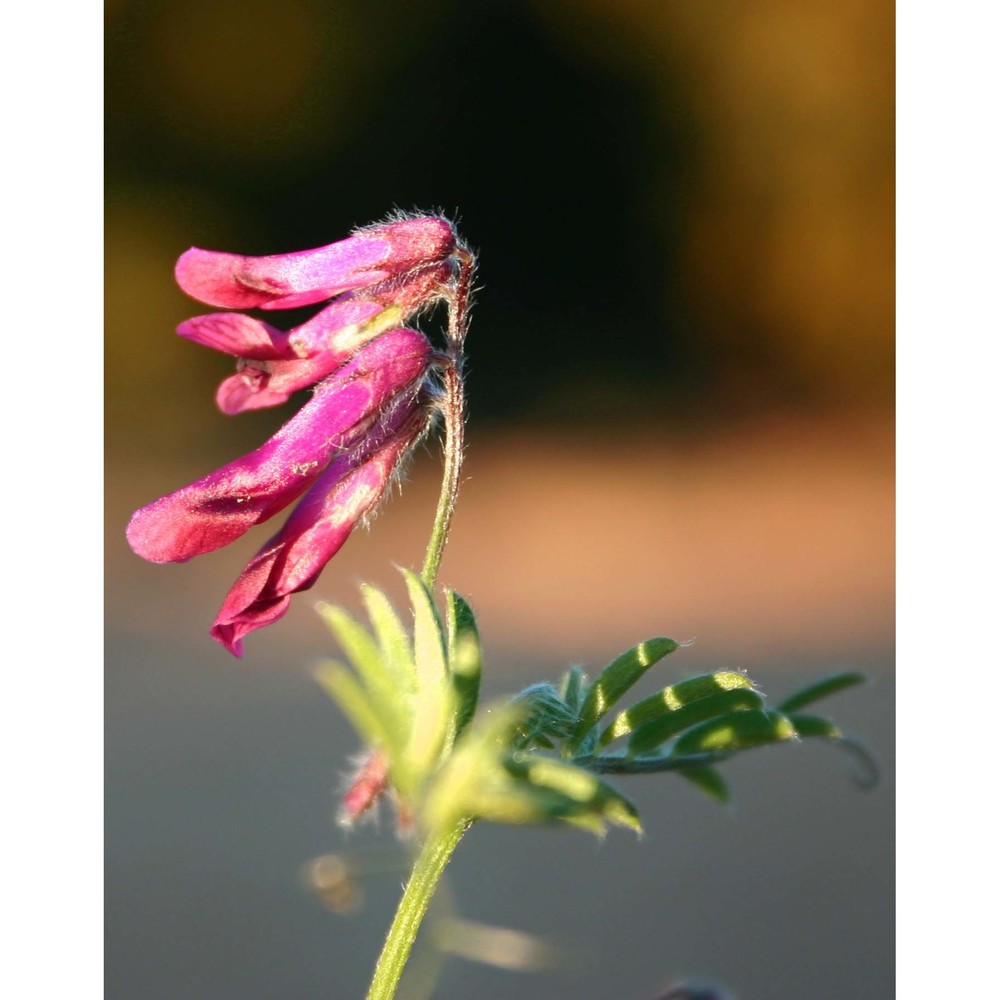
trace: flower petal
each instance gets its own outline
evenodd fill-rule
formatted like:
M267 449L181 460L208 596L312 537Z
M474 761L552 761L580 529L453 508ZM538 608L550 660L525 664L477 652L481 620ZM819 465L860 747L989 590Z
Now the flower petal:
M216 393L216 403L220 410L228 415L280 405L288 400L290 392L273 391L268 388L270 377L268 371L247 367L223 380ZM314 380L306 383L311 385Z
M350 333L385 309L379 302L345 295L335 301L304 323L288 331L282 331L254 317L241 313L215 313L193 317L181 323L176 331L180 336L213 349L239 357L255 360L275 360L305 358L327 349L335 340L350 340ZM363 340L354 345L354 349L360 346Z
M377 325L376 317L385 310L379 301L356 297L352 292L339 298L308 321L289 331L288 340L297 357L308 358L327 350L338 350L351 354L372 337L360 334L366 326ZM380 326L377 332L386 329L390 324Z
M242 639L251 632L275 621L286 613L292 593L311 588L327 563L341 548L358 522L376 507L397 468L427 422L424 407L414 402L399 408L392 422L400 427L358 465L355 456L345 455L334 460L297 506L281 530L252 559L230 591L212 627L210 634L236 656L242 656Z
M405 328L386 332L360 350L354 358L321 384L310 401L264 445L205 477L135 512L126 531L132 548L138 555L155 562L178 562L224 546L292 502L314 482L333 457L347 455L362 442L372 426L397 398L414 392L429 368L431 348L423 334Z
M287 401L292 393L317 383L345 364L352 356L350 352L326 351L312 358L281 361L240 364L238 373L224 380L217 391L216 402L222 412L231 415L245 411L279 405Z
M182 322L177 328L178 335L194 342L213 349L240 357L263 360L293 358L298 356L288 342L289 334L257 319L240 313L214 313L193 317Z
M289 308L317 303L345 291L378 283L423 265L447 259L455 247L454 230L445 220L434 217L422 217L362 230L345 240L311 250L257 257L210 251L192 248L179 258L175 271L177 282L187 294L210 305L233 308Z

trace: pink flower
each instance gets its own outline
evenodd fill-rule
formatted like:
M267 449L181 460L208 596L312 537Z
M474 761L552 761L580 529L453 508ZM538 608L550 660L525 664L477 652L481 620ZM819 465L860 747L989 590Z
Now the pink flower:
M314 250L259 258L191 249L179 259L175 273L181 288L202 301L224 307L279 309L319 303L336 296L308 321L286 332L243 313L215 313L186 320L177 330L184 337L237 357L237 374L224 380L216 398L227 414L282 403L295 391L315 384L314 396L262 446L203 478L135 512L126 536L136 553L154 562L180 562L228 544L301 497L284 527L252 559L231 590L211 629L212 635L238 657L246 634L278 619L286 612L292 593L309 588L358 523L372 512L428 423L432 407L428 376L434 360L428 339L402 322L442 296L453 273L454 230L445 220L425 216L367 228L338 243Z
M383 496L402 458L406 455L426 425L426 407L421 399L404 399L397 406L395 412L369 435L357 454L345 453L334 459L302 499L280 531L266 543L246 567L230 591L212 627L211 634L238 657L242 652L242 638L248 633L275 621L286 613L292 593L311 588L324 566L342 547L356 524L372 511Z
M319 385L311 400L264 445L205 477L135 512L128 526L127 537L135 553L153 562L180 562L227 545L301 496L321 475L333 459L354 458L378 432L378 423L397 402L416 400L431 361L431 348L423 334L406 328L386 332L361 349L347 364Z
M228 308L282 309L319 303L340 293L362 287L370 287L430 264L447 260L455 248L456 242L453 227L444 219L426 216L365 228L346 239L317 249L269 256L253 257L192 248L179 258L175 271L176 279L181 288L194 298L210 305Z
M425 381L432 359L430 344L420 332L404 328L388 331L363 347L353 359L319 385L312 399L263 446L207 476L135 512L126 531L135 553L156 562L182 561L228 544L305 494L282 529L252 559L231 590L211 629L212 636L240 657L243 636L284 616L292 593L312 587L322 569L345 542L356 524L376 507L407 454L427 426L430 410Z

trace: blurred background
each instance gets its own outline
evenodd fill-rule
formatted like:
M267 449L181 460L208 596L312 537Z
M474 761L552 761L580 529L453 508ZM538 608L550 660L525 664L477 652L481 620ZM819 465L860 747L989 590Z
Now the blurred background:
M173 335L177 322L201 310L173 285L173 261L188 246L266 254L326 244L398 207L444 210L481 252L480 288L470 341L467 479L441 575L477 608L487 647L488 695L500 696L580 662L594 669L639 640L658 633L697 641L669 658L649 688L706 669L743 666L774 696L834 669L864 669L874 684L831 701L830 712L874 746L886 773L874 793L858 793L836 753L811 744L763 752L728 767L738 804L723 810L670 777L629 785L646 821L643 841L615 832L603 846L580 833L477 828L458 851L450 888L462 916L551 938L564 956L546 971L516 972L456 959L446 964L435 996L649 1000L687 974L726 983L740 999L892 995L894 12L890 2L791 0L667 3L656 0L282 0L111 0L107 2L107 984L113 999L360 997L403 879L389 823L346 837L332 823L336 792L355 740L309 675L331 645L311 607L319 597L357 608L357 582L370 579L402 597L391 563L419 565L436 498L439 458L433 446L416 457L408 486L367 533L359 533L279 625L251 637L239 664L208 638L207 628L235 575L272 529L185 566L150 566L130 553L122 532L130 512L261 443L298 405L226 419L214 409L214 388L232 364ZM369 870L349 912L334 912L300 883L300 865L328 853L357 854Z

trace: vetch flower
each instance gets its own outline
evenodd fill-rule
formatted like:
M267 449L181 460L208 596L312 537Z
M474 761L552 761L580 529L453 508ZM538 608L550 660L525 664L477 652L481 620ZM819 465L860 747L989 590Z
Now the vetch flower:
M399 465L428 423L429 405L425 382L433 359L430 344L419 331L403 328L387 331L360 349L352 359L319 384L311 400L264 445L205 477L137 511L128 525L128 540L136 553L154 562L180 562L229 544L309 491L283 530L250 564L230 594L213 628L213 635L237 656L241 650L241 636L284 615L290 593L310 587L323 566L342 545L356 523L374 508Z
M427 401L419 396L400 399L393 412L370 431L354 453L346 451L333 459L295 509L281 530L261 548L245 569L229 593L211 629L211 635L238 657L242 652L242 638L250 632L272 623L286 613L292 593L310 588L327 562L340 550L356 524L373 510L385 493L401 461L427 425Z
M406 328L387 332L360 350L352 360L318 386L313 398L264 445L203 478L135 512L126 531L135 553L154 562L180 562L227 545L295 500L316 481L334 456L355 455L371 434L381 415L401 398L414 398L429 369L432 349L423 334Z
M374 286L424 266L448 260L456 246L455 232L448 221L430 215L364 228L347 239L320 248L277 255L254 257L192 248L179 258L174 275L181 288L195 299L216 307L283 309L319 303L345 291Z

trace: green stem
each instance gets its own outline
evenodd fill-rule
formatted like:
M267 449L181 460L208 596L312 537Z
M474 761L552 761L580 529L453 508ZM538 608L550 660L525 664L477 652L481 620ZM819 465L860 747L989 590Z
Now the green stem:
M475 267L474 256L461 246L456 256L458 271L448 297L449 304L447 337L448 349L445 363L442 370L443 398L441 405L445 420L444 467L441 490L433 527L427 548L421 575L429 590L434 589L444 549L447 542L460 485L460 472L464 454L464 386L462 374L464 359L463 347L468 328L469 311Z
M419 928L440 878L461 838L470 825L470 821L464 820L450 830L430 836L423 846L416 860L379 958L366 1000L391 1000L394 996Z
M445 421L444 466L441 489L432 532L428 543L421 575L428 588L433 591L444 549L448 539L452 517L460 486L460 475L464 446L464 394L460 368L461 358L451 357L445 366L442 375L444 394L442 405Z
M573 758L573 763L580 767L595 773L621 775L654 773L682 769L686 767L697 766L722 762L732 756L732 752L707 752L681 757L660 756L631 758L623 755L593 756L578 756Z

